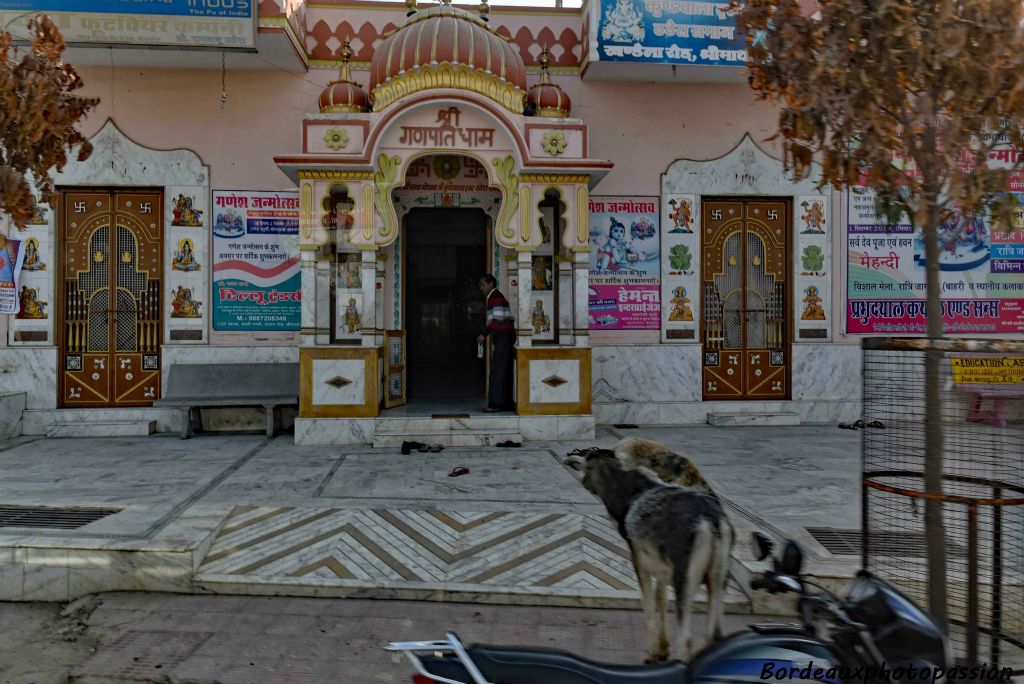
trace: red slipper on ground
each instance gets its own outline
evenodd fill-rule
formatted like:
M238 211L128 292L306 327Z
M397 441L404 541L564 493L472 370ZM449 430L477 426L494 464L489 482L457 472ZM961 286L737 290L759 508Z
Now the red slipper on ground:
M448 477L456 477L467 474L471 471L467 467L459 466L454 468L449 472Z

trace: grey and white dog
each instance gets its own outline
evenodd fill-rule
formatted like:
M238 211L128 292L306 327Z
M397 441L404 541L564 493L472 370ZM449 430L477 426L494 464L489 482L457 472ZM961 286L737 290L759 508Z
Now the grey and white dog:
M593 448L566 460L567 465L583 472L583 486L600 498L629 546L640 587L648 634L648 663L666 660L669 655L666 595L668 585L674 589L676 600L676 657L686 659L695 651L697 645L690 637L694 595L702 583L707 589L707 642L720 637L724 594L734 536L734 531L717 496L685 487L664 483L646 468L628 468L612 450Z

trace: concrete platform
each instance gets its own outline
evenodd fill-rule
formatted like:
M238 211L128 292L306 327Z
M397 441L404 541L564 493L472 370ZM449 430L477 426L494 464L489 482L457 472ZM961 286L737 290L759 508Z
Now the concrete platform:
M256 435L120 437L85 439L20 438L0 445L0 504L38 506L112 506L121 511L74 530L0 528L0 600L65 600L96 591L124 590L392 597L518 604L611 607L636 605L635 584L624 545L607 521L604 508L561 462L566 451L595 443L609 446L628 434L662 441L691 456L725 501L738 533L729 610L774 612L776 607L742 591L751 572L759 569L746 548L750 530L760 529L777 538L792 537L804 546L809 571L837 577L851 577L859 559L829 555L805 530L808 526L859 527L858 435L832 428L810 427L725 429L706 427L629 430L602 428L596 440L525 444L520 450L485 447L447 448L439 454L400 454L398 448L295 446L289 434L270 439ZM447 477L455 465L470 468L468 476Z

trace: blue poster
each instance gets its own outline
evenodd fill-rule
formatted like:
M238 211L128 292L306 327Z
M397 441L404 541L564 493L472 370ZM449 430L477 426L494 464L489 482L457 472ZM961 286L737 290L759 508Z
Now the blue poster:
M299 203L297 192L213 191L213 198L213 328L220 331L298 331L301 323L301 280L298 249Z
M203 17L252 18L256 0L91 0L87 3L77 0L0 0L0 10L60 12L83 12L109 14Z
M601 0L597 42L600 60L742 67L746 62L746 38L736 27L735 12L729 2L713 2L706 0Z

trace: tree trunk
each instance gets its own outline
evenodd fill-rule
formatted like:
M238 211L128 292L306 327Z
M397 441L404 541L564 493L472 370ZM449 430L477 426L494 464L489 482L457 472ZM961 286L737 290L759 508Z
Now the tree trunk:
M930 494L941 494L943 490L943 401L940 372L943 357L942 352L930 346L925 353L924 480L925 491ZM944 628L948 628L947 599L946 585L947 581L946 544L942 502L928 498L925 502L925 535L928 571L928 608ZM925 214L922 228L926 262L926 305L928 337L931 342L943 338L944 320L941 303L939 224L940 214L937 195L932 195L925 200Z

